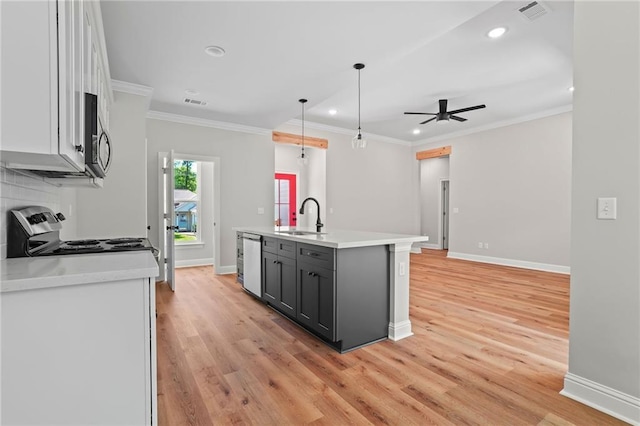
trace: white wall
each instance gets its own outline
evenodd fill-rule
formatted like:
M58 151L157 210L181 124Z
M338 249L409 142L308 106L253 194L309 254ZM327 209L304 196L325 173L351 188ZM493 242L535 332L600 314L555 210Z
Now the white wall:
M329 229L344 229L411 234L417 235L420 229L418 210L418 193L419 189L418 164L409 145L388 143L369 138L367 149L354 151L351 147L351 135L315 128L311 125L305 127L305 134L329 140L326 152L326 206L321 203L322 219ZM288 125L275 130L299 134L299 128Z
M146 187L145 118L148 102L146 97L115 91L110 113L110 134L113 145L113 158L111 167L104 181L104 188L100 189L81 188L77 190L77 201L75 211L75 218L77 225L77 238L146 237L146 202L145 195Z
M449 178L449 156L433 158L420 161L420 213L421 235L429 236L429 242L422 245L433 248L441 248L442 235L441 208L441 181Z
M421 146L418 150L451 145L450 166L450 229L449 252L450 256L563 272L568 272L570 262L571 132L571 112L544 118ZM478 247L479 242L488 243L488 249Z
M151 226L149 237L154 245L158 245L158 152L168 152L173 149L182 154L190 154L220 158L220 217L215 219L216 229L220 234L220 265L215 265L217 273L235 272L236 256L236 235L232 228L243 226L273 226L274 220L273 208L274 200L274 144L271 140L271 134L254 134L153 119L146 119L148 145L147 160L148 184L147 188L148 222ZM264 208L264 214L258 214L258 208Z
M317 199L321 207L321 219L326 228L331 224L327 223L326 184L326 150L317 148L305 147L305 155L308 160L308 165L303 167L297 164L297 160L301 152L301 148L293 145L275 144L275 172L295 174L298 176L297 197L297 210L299 210L301 204L304 199L308 197L313 197ZM314 227L316 222L316 217L315 204L309 202L305 207L305 215L297 214L297 227Z
M572 221L569 365L563 393L602 410L607 411L631 423L640 424L640 106L640 6L638 2L576 2L574 17L574 91ZM598 197L617 197L618 220L596 220L596 201Z

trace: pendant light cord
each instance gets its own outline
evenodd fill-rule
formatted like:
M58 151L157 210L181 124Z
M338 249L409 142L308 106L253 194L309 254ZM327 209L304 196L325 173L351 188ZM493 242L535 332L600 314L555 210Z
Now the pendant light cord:
M304 105L307 101L307 99L299 99L300 104L301 102L302 116L302 133L301 135L302 139L301 158L304 159L305 157L304 151L305 147L304 140L304 124L305 120L304 113Z
M360 69L358 69L358 130L360 135L361 127L361 97L360 78Z

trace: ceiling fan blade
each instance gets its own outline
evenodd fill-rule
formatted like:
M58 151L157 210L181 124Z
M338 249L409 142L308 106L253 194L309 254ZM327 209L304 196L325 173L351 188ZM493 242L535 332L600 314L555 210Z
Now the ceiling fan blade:
M484 104L471 107L470 107L447 112L450 114L455 114L468 111L485 108L486 106Z
M452 115L450 115L449 118L457 121L462 122L467 121L467 119L460 117Z
M425 124L436 119L436 117L434 117L432 118L418 124Z
M439 113L444 114L442 113L446 113L447 105L448 102L447 99L440 99L439 102Z
M435 115L437 114L433 113L417 112L404 112L404 114L410 114L427 115Z

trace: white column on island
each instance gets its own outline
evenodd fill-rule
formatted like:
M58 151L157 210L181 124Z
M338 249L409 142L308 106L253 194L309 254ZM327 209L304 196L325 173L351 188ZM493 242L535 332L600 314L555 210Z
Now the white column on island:
M390 257L390 321L388 329L388 338L395 341L408 337L412 335L411 324L409 317L409 294L410 276L409 272L410 260L411 242L404 242L389 245Z

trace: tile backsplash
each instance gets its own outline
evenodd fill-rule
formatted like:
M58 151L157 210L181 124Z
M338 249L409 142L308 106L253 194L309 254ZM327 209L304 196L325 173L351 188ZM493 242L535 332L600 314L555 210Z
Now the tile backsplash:
M7 229L8 215L10 210L31 205L42 205L50 208L56 212L60 210L61 188L45 183L42 178L28 176L0 166L0 212L2 220L0 222L0 259L6 259Z

